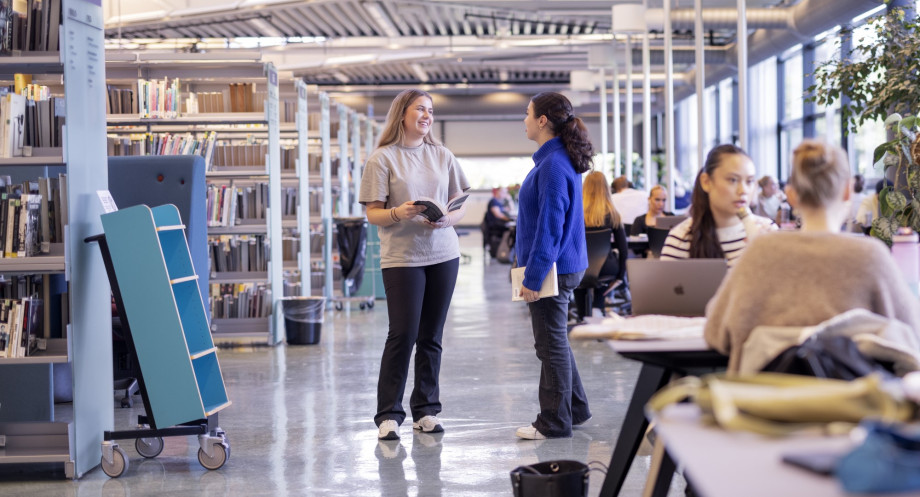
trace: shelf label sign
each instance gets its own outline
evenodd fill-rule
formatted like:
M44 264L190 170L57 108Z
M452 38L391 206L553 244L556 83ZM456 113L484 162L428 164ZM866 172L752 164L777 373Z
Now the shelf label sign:
M97 194L101 202L105 214L117 211L118 209L113 198L108 190L97 190Z

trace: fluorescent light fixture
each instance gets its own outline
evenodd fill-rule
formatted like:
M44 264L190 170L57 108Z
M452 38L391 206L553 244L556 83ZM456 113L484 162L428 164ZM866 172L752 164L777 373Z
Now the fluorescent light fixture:
M249 19L249 23L255 27L263 37L272 37L283 38L284 34L275 27L262 18L257 17L255 18Z
M340 71L337 71L333 73L333 75L337 80L344 84L348 84L350 82L350 78L345 74Z
M380 3L376 2L364 2L362 5L368 14L382 31L389 37L394 38L401 36L402 35L387 15Z
M324 65L337 65L352 64L373 62L376 58L376 56L371 54L364 54L362 55L357 55L333 57L327 58Z
M409 67L419 80L423 83L428 82L430 78L424 69L417 63L412 63L414 64L409 64Z

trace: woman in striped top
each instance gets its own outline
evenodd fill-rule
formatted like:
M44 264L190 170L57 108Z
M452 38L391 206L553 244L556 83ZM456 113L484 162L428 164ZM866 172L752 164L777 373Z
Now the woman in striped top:
M749 203L756 179L756 170L749 156L739 147L727 144L714 148L708 155L704 166L700 171L695 182L691 200L690 217L671 229L661 254L661 259L714 258L726 259L730 267L741 254L747 242L758 234L777 229L771 220L750 213Z

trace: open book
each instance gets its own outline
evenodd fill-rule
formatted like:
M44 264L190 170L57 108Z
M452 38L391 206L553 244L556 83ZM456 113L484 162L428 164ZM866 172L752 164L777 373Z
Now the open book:
M556 296L559 294L558 287L557 268L554 262L550 270L544 280L538 294L540 298L551 296ZM526 267L511 268L511 277L512 301L524 301L521 295L523 284L524 274Z
M432 222L436 222L449 212L457 210L462 206L469 196L468 194L463 194L450 201L446 206L431 198L427 197L421 197L413 203L416 205L426 206L426 210L419 214L425 217Z

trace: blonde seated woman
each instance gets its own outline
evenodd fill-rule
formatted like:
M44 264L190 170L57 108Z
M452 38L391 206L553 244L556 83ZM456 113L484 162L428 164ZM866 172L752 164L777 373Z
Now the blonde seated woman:
M845 151L837 146L813 140L807 140L795 149L787 193L789 202L802 213L802 231L765 233L750 242L707 307L704 336L709 346L729 356L729 373L738 371L744 344L757 326L813 326L852 309L864 309L876 314L905 323L916 333L920 330L920 308L886 246L877 239L841 234L840 230L848 214L850 168ZM916 337L910 337L909 342L917 343Z
M668 194L667 189L661 185L656 185L651 188L648 199L648 212L635 218L631 226L630 235L637 235L648 232L648 227L656 227L657 219L664 216L672 216L675 214L665 210L667 202Z

